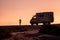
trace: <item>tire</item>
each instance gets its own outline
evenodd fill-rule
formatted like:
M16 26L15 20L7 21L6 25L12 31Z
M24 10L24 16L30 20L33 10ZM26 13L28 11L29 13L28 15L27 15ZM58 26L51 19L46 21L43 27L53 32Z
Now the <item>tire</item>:
M35 24L38 25L38 23Z
M33 23L30 24L33 25Z
M43 23L43 25L50 25L50 22L46 23Z

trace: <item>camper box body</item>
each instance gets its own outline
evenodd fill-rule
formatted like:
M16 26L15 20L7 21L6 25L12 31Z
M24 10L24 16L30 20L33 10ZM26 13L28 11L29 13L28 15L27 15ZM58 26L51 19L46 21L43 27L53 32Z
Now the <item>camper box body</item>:
M54 21L54 19L53 12L43 12L39 13L36 13L36 15L34 15L30 21L31 24L35 24L42 23L49 23Z

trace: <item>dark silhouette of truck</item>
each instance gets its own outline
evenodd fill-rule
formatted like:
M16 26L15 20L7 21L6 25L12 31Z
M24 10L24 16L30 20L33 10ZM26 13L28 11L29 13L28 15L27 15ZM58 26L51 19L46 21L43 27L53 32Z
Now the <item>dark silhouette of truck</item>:
M53 23L54 19L53 12L39 12L41 13L36 13L36 15L34 15L30 21L31 26L32 25L34 24L38 25L38 23L43 23L43 25L49 25L52 21Z

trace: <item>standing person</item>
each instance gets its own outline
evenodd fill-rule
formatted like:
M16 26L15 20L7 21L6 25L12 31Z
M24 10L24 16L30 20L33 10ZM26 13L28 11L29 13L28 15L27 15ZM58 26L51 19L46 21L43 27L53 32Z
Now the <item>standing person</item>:
M21 19L19 19L19 25L21 25Z

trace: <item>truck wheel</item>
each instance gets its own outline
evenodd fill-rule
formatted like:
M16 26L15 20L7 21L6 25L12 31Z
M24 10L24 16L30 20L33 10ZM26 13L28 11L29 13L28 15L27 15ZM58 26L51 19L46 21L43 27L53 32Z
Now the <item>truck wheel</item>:
M38 25L38 23L35 24Z
M48 22L48 25L50 25L50 22Z
M46 25L44 22L43 25Z
M43 25L50 25L50 22L46 23L43 23Z
M33 25L33 23L30 24Z

